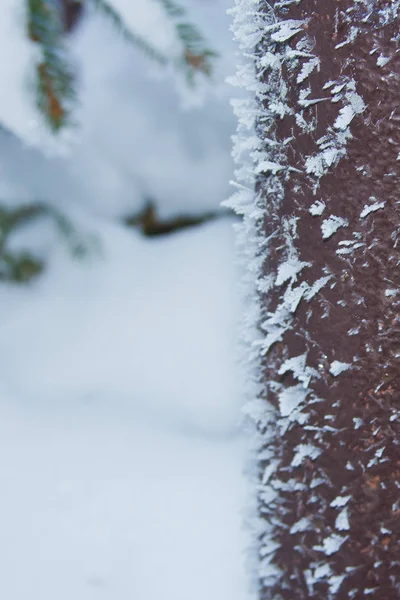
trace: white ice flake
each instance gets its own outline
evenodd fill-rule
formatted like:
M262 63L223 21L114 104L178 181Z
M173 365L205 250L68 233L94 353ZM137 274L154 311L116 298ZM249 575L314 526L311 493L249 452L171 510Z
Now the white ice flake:
M348 226L348 220L338 216L332 215L326 219L322 222L321 227L322 235L323 239L327 239L331 237L339 228Z
M299 33L304 33L304 21L287 19L289 20L282 21L276 24L267 27L266 30L275 29L278 30L271 34L271 38L274 42L278 42L280 43L285 42L290 39L294 36Z
M307 291L304 296L307 301L310 301L328 282L332 279L332 275L327 275L322 277L315 281L313 285L308 287L310 288Z
M347 536L344 536L334 533L329 536L323 540L322 546L314 546L314 549L324 552L328 556L329 556L337 552L345 541L347 540Z
M349 125L353 119L356 114L351 106L352 105L346 105L340 109L339 114L334 124L335 129L345 130Z
M309 213L313 216L318 216L322 215L326 207L326 205L324 201L318 200L313 203L309 209Z
M329 590L331 594L336 594L339 590L342 583L345 578L345 575L333 575L329 578L328 582L329 584Z
M399 292L399 289L391 289L389 288L385 290L385 296L388 297L392 297L396 296Z
M370 205L365 206L360 214L360 218L364 218L369 215L369 214L378 210L385 207L385 202L383 201L381 202L376 202Z
M309 392L310 391L306 390L302 384L298 384L298 385L285 388L281 391L278 397L280 413L282 417L287 417L304 402Z
M287 260L279 265L278 270L277 277L275 283L276 286L280 286L289 280L295 283L298 273L300 273L304 267L312 266L310 262L300 261L296 256Z
M348 530L350 528L348 516L348 509L346 506L339 514L336 519L335 524L336 529L341 530L339 531Z
M322 450L316 447L309 443L307 444L299 444L295 449L295 454L292 460L291 465L295 467L300 465L306 458L313 460L317 458L321 454Z
M343 372L351 368L352 364L351 363L347 363L336 360L331 363L329 371L335 378Z
M386 57L382 55L381 55L377 58L376 65L380 67L385 66L391 59L391 57Z
M306 361L307 355L305 352L304 354L294 357L288 359L284 361L280 368L278 372L279 375L283 375L289 371L292 371L295 378L297 378L306 388L309 384L310 380L312 376L319 377L319 373L311 367L306 366Z
M331 507L336 508L345 506L348 503L351 498L351 496L349 495L347 496L337 496L330 504Z
M255 169L256 173L263 173L270 172L274 174L285 169L286 168L285 166L278 163L273 162L271 161L266 160L262 161L257 165Z
M312 58L312 59L305 63L303 65L300 72L297 77L297 83L299 84L306 80L315 68L319 67L320 63L320 62L319 58L315 57Z
M294 534L299 532L303 532L312 528L311 524L308 518L304 517L303 517L292 526L289 533Z

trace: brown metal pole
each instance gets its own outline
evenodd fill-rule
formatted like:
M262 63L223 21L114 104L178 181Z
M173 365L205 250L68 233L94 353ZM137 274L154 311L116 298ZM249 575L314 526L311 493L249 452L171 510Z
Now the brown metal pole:
M261 146L254 153L257 170L257 202L259 235L267 242L260 250L264 257L257 285L261 314L258 343L265 414L255 416L263 443L260 466L259 510L266 529L259 531L260 595L263 600L348 599L394 600L400 598L400 120L400 41L399 2L392 0L301 0L261 2L254 9L261 28L255 58L258 81L259 114L256 129Z

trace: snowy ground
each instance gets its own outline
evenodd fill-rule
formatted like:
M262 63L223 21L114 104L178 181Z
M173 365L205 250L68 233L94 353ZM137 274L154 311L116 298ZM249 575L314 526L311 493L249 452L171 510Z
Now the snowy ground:
M45 274L26 288L2 285L0 295L0 597L9 600L89 600L96 597L117 600L243 600L249 596L244 554L249 543L242 519L248 503L248 484L243 474L247 443L241 427L241 385L236 368L237 276L234 265L232 222L227 219L171 236L149 241L117 222L120 215L139 208L147 195L156 199L163 215L211 209L228 195L231 173L230 136L235 126L223 77L235 71L225 1L188 0L196 20L222 53L214 86L202 88L205 103L199 108L182 109L182 94L158 73L148 74L149 64L139 54L129 54L98 17L89 21L75 33L74 52L81 69L82 95L80 142L69 156L48 158L40 150L26 149L15 137L1 136L0 191L5 202L45 198L67 212L84 232L96 235L101 247L84 261L73 261L50 224L44 221L14 237L12 244L33 249L49 261ZM9 124L24 123L19 112Z
M147 242L128 231L103 226L104 251L108 257L87 265L67 263L70 259L62 254L53 258L49 271L30 291L2 290L0 332L2 399L0 405L0 476L3 484L0 499L0 596L9 600L88 600L92 598L141 599L243 600L248 595L243 555L247 542L242 522L247 486L242 474L246 444L239 431L240 402L233 360L235 304L230 223L220 223L158 242Z

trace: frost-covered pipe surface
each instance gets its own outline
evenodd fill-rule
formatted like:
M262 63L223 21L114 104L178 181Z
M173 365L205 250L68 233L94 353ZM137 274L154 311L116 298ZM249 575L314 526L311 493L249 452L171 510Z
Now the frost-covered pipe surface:
M258 574L261 598L279 600L400 599L400 326L399 305L400 283L400 208L400 109L399 0L295 0L279 1L235 0L234 31L245 57L235 82L248 90L249 98L235 104L240 123L235 148L239 189L230 202L244 218L239 237L247 270L250 309L246 319L245 336L252 383L248 411L258 425L259 517L254 535L258 548Z

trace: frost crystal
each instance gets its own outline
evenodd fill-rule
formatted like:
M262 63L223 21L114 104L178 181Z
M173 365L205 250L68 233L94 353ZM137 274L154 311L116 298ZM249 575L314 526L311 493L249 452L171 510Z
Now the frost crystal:
M360 215L360 218L364 218L371 213L376 211L384 207L386 202L382 201L384 202L375 202L374 204L368 205L365 206Z
M310 522L307 518L303 517L292 526L289 533L294 534L299 532L303 532L312 528Z
M348 226L348 220L338 216L332 215L323 221L321 225L322 235L323 239L327 239L333 235L339 228Z
M321 216L324 211L326 207L326 206L325 202L316 200L309 209L309 213L314 216Z
M279 401L280 413L282 417L289 416L306 398L309 392L305 389L303 385L299 384L285 389L279 394Z
M304 64L300 72L297 77L297 83L299 84L303 82L311 74L314 69L320 65L320 61L317 57L313 57L312 60L309 61Z
M340 110L339 115L336 120L334 124L335 129L345 130L349 125L356 114L351 106L352 105L346 105Z
M314 549L324 552L325 554L329 556L337 552L345 541L346 541L347 537L342 536L338 534L333 533L328 537L324 539L322 546L314 546Z
M297 278L297 275L304 267L311 266L309 262L300 261L297 257L295 257L286 261L279 266L278 271L277 277L275 283L276 286L280 286L284 283L290 279L294 282Z
M309 458L313 461L315 459L321 454L322 450L316 447L311 444L299 444L295 449L295 455L291 463L292 466L298 466L302 463L304 459Z
M271 38L273 41L282 43L288 40L297 34L303 31L304 22L297 20L289 20L285 21L282 21L266 28L266 30L275 28L279 29L276 32L272 33Z
M329 578L328 583L329 581L329 590L331 594L335 594L339 590L342 583L345 578L345 575L334 575Z
M342 507L346 505L349 501L351 498L351 496L349 495L347 496L338 496L331 502L330 506L335 508L338 507Z
M349 530L350 526L349 523L348 514L348 510L346 506L339 514L336 519L335 524L336 529L341 530Z
M329 372L335 377L342 373L343 372L351 368L353 366L349 363L345 363L340 361L334 360L331 364Z

